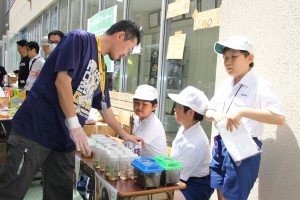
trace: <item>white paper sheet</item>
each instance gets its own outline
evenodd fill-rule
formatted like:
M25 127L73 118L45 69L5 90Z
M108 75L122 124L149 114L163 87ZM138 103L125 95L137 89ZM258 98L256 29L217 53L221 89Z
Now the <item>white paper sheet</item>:
M261 150L254 141L251 136L246 130L242 122L240 122L238 129L234 128L232 132L226 130L226 126L225 121L223 121L216 124L215 124L221 136L225 146L232 159L236 162L238 162L255 155L261 152Z

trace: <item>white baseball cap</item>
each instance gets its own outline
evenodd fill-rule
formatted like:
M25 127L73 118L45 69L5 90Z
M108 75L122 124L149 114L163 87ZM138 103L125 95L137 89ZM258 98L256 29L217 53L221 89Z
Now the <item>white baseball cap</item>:
M239 50L243 50L247 51L252 54L254 53L254 48L252 43L247 37L235 35L230 37L225 41L221 42L220 41L215 43L214 49L216 53L223 54L225 46L231 49Z
M44 36L41 40L41 43L39 44L44 45L49 45L48 36Z
M149 101L153 101L153 100L158 98L158 94L156 89L153 87L149 85L145 85L147 84L138 86L133 97L135 99L145 100Z
M175 102L185 106L189 107L199 114L204 115L205 112L209 101L208 100L208 99L204 93L198 89L192 86L188 86L178 94L168 94L169 97Z

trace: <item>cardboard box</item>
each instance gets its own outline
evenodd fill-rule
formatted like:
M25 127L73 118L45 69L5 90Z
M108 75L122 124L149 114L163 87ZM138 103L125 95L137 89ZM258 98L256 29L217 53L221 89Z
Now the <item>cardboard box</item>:
M9 73L8 76L8 85L15 84L17 80L17 76L13 73Z
M116 133L114 131L107 123L103 122L98 122L95 124L88 124L83 127L83 129L88 136L90 136L92 134L106 134L110 135L114 137L116 136Z
M7 107L11 106L9 105L10 103L9 102L9 98L7 97L0 97L0 101L3 107Z

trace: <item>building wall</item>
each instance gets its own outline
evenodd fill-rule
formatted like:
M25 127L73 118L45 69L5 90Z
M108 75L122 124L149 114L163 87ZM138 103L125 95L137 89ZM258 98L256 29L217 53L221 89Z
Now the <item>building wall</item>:
M5 25L6 23L6 15L5 17L6 11L6 1L0 1L0 40L2 40L2 36L6 34L6 31L7 29Z
M52 3L57 1L53 0L30 0L32 1L24 0L15 0L14 4L9 12L9 18L10 32L14 33L18 32L23 29L23 28L28 26L28 23L34 20L45 8L51 4Z
M263 143L263 148L261 166L258 180L249 196L249 200L268 200L272 199L279 200L285 200L300 199L300 190L296 188L300 185L300 151L299 147L300 137L300 125L299 121L300 117L300 87L298 83L300 76L300 11L299 13L300 5L298 0L277 1L267 0L254 0L250 1L246 0L238 1L223 1L221 6L222 10L222 16L220 30L220 39L223 40L229 36L235 34L241 34L247 36L254 42L255 46L254 72L270 81L283 105L286 116L286 125L282 126L267 125L262 139ZM217 85L228 76L225 71L223 65L223 59L219 55L217 63ZM212 199L217 199L215 193Z

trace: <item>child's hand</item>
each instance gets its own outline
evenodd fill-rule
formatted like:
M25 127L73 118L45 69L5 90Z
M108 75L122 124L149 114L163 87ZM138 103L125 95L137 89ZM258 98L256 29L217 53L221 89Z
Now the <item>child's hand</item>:
M213 114L213 118L216 123L221 122L221 121L226 119L226 115L223 114L218 112L216 112Z
M226 125L227 130L231 131L231 132L233 131L233 127L235 127L237 129L240 123L240 121L242 117L239 111L239 110L234 111L236 112L231 113L226 116L227 120Z

